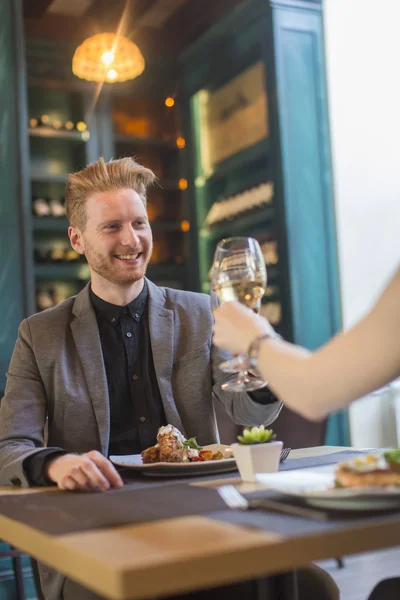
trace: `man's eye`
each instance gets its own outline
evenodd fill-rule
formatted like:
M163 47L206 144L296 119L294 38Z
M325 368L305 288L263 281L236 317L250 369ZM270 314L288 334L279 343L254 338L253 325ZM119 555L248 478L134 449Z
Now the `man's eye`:
M118 224L109 224L108 226L107 224L105 228L108 229L117 229L119 227Z

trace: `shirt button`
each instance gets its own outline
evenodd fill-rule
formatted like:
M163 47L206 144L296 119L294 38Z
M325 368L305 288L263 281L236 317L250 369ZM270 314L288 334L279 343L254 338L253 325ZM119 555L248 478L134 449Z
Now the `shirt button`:
M112 318L111 321L111 323L115 323L116 319L117 318Z
M143 424L146 420L146 418L142 416L141 418L140 416L140 420Z
M139 319L139 315L140 314L136 313L134 315L136 319Z
M137 378L139 378L137 374L133 375L132 379L135 381L139 379Z
M129 338L133 337L132 336L132 333L130 332L129 332L125 335Z

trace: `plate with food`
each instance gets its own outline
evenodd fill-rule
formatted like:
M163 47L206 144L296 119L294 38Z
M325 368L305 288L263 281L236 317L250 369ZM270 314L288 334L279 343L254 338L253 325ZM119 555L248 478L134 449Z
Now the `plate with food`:
M305 469L266 474L256 474L257 481L270 488L300 499L310 505L326 509L341 510L371 510L400 509L400 450L392 450L386 452L363 455L346 462L340 462L338 465L313 469Z
M238 469L230 446L217 443L199 447L195 438L186 439L178 429L171 425L166 425L159 429L157 435L157 444L146 449L141 454L114 456L108 457L116 466L128 468L142 474L158 476L189 476L229 472Z

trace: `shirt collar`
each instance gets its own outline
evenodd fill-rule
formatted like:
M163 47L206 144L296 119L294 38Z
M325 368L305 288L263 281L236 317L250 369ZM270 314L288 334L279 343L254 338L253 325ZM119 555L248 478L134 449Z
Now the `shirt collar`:
M142 290L138 296L126 306L121 306L115 305L104 300L99 297L92 291L91 286L89 292L91 301L97 316L105 319L113 324L117 324L122 314L126 314L126 311L139 323L147 306L148 294L148 289L146 280L144 280L144 285Z

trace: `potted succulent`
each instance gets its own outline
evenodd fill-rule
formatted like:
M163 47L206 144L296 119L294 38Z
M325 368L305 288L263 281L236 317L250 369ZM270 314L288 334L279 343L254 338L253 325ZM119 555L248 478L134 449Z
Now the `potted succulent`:
M272 429L268 430L262 425L259 427L253 427L250 429L244 429L242 435L238 435L238 443L232 444L232 449L242 480L252 482L256 481L255 473L261 473L276 472L279 466L280 456L283 445L282 441L275 441L276 437Z

